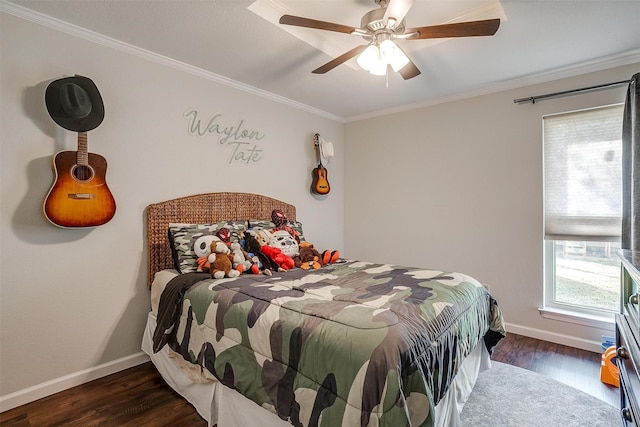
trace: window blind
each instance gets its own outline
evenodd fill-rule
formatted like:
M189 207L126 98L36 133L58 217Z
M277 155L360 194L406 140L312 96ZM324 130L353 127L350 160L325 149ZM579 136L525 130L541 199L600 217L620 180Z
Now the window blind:
M616 241L620 239L622 206L622 146L621 142L623 109L623 105L618 105L543 117L544 163L545 238L553 240L578 240Z

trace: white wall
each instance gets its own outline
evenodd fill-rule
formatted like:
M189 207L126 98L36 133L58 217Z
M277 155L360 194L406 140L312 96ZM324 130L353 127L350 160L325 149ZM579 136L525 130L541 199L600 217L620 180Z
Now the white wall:
M345 249L353 258L422 266L467 273L490 285L491 292L499 301L511 330L526 335L586 348L597 346L603 333L611 334L613 329L603 330L542 318L537 310L542 304L543 257L542 115L624 102L626 87L521 105L513 104L515 99L625 80L640 70L640 63L579 76L352 123L346 125L345 213Z
M0 397L15 397L30 387L50 386L61 378L89 376L92 368L138 354L143 328L149 308L143 221L145 205L179 196L203 192L236 191L261 193L296 205L307 236L320 248L343 248L343 124L330 118L221 84L214 79L140 57L5 14L0 14L1 98L0 162L1 304ZM102 124L88 134L89 151L102 154L109 163L106 179L118 205L114 220L96 229L72 230L53 227L41 216L41 204L54 179L50 165L52 155L61 150L76 150L76 134L63 130L51 120L44 105L44 91L50 81L78 73L92 78L104 98L106 114ZM222 113L221 124L233 125L243 119L246 127L266 134L260 144L264 151L264 159L252 165L227 164L229 149L220 146L212 136L197 138L189 134L184 113L195 107L204 116ZM332 190L326 198L313 197L309 192L312 168L317 164L312 137L315 132L334 142L336 155L328 165Z

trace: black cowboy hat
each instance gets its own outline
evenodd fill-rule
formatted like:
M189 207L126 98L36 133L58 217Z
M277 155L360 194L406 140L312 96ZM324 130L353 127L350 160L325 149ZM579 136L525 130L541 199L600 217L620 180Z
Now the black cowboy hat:
M78 132L85 132L96 128L104 120L104 105L98 89L92 80L83 76L78 75L55 80L49 84L45 93L45 101L47 109L51 117L57 124L66 129Z

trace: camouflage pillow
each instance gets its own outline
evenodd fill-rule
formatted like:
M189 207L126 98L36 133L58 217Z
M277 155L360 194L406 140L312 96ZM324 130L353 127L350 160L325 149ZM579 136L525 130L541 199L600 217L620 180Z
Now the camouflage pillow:
M270 231L275 228L275 224L269 220L247 220L247 229L254 228L265 229ZM288 221L287 225L293 229L298 233L299 239L301 242L305 240L303 233L302 223L297 221Z
M249 219L251 220L247 220L246 225L247 229L255 229L253 228L270 230L275 227L274 223L268 220L263 220Z
M197 224L169 223L168 238L171 248L175 267L180 273L197 272L197 256L194 250L194 245L198 238L208 235L215 235L218 230L224 227L228 228L231 232L230 241L235 242L240 240L239 233L245 231L245 223L236 221L221 222L208 224Z

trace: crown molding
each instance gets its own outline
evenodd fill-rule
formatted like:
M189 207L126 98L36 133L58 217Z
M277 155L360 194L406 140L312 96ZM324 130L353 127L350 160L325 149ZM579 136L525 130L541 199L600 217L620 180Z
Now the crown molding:
M381 110L361 115L344 118L346 123L369 119L408 111L441 104L524 87L582 75L617 67L640 63L640 49L628 51L575 64L519 78L488 85L478 89L414 104L409 104L389 109Z
M270 92L248 85L162 55L121 41L107 36L32 10L4 0L0 0L0 12L5 13L91 42L175 69L245 92L332 120L343 123L344 119L333 114Z

